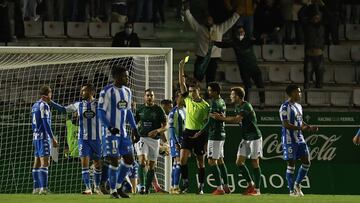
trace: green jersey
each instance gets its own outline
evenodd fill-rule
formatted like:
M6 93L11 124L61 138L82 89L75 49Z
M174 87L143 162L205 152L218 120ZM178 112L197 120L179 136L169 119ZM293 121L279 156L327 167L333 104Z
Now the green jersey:
M208 140L225 140L226 135L225 130L225 123L221 121L216 120L210 117L209 117L208 121L205 127L204 128L208 133ZM210 113L219 113L225 115L226 111L226 105L224 100L220 97L220 98L212 100L211 103L210 109Z
M257 125L257 120L255 112L251 104L247 102L245 102L241 105L236 105L235 110L236 115L242 115L243 119L241 123L240 124L242 134L242 138L245 140L256 140L262 137L261 132L258 126Z
M202 130L205 125L207 121L209 113L209 105L205 100L201 99L201 101L195 101L188 95L187 94L184 100L186 107L186 115L185 128L191 130Z
M140 126L138 127L138 131L140 135L140 137L148 137L148 133L154 130L162 127L162 123L166 123L166 116L164 110L159 106L155 104L155 105L151 106L141 105L137 108L136 113L136 119ZM160 135L159 134L153 139L159 139Z

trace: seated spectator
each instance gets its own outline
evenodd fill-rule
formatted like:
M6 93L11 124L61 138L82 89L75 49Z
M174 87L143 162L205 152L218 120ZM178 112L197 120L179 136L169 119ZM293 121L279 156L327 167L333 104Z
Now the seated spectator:
M253 47L253 42L250 37L245 31L244 27L237 27L234 32L232 41L228 42L214 42L215 46L222 48L227 48L232 47L236 55L237 62L240 73L240 75L245 87L245 100L248 100L249 90L252 86L251 79L255 82L255 84L259 90L260 106L261 109L264 108L265 102L265 97L264 84L261 71L258 66L256 56Z
M125 25L125 30L117 33L113 39L112 43L112 47L141 47L139 38L137 34L133 32L133 24L130 22L126 22Z
M262 44L274 43L281 44L282 42L282 36L283 36L281 28L283 27L283 20L280 9L278 5L274 3L274 0L262 0L259 5L256 9L254 15L254 35L258 42Z

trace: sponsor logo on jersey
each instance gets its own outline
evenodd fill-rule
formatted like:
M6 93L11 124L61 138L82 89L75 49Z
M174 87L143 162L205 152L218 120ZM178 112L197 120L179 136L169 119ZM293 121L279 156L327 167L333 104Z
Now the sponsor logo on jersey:
M121 110L124 109L126 109L128 104L127 101L123 100L120 100L117 104L117 108Z
M87 110L83 112L83 116L87 119L91 119L95 117L96 115L97 114L93 111L91 110Z

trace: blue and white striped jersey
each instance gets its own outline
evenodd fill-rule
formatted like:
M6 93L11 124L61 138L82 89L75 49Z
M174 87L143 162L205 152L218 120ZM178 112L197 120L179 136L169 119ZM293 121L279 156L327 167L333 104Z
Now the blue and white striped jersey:
M77 112L79 119L79 129L78 138L84 140L100 140L101 138L101 128L100 119L98 115L97 116L98 101L94 100L90 102L85 100L83 100L83 101L75 103L65 107L66 111L69 112Z
M33 140L48 139L53 137L51 129L49 129L49 127L51 128L51 114L49 105L41 99L39 100L33 104L32 109L32 114L31 112L32 120Z
M131 110L132 94L130 88L123 86L120 88L116 87L114 84L110 84L103 89L100 93L98 109L105 112L105 119L110 123L108 123L111 127L116 128L120 130L120 134L115 136L122 136L127 137L126 126L126 121L129 115L127 115ZM106 123L104 123L104 129L103 133L107 132L106 136L112 135L107 131Z
M300 127L302 126L303 119L302 116L303 116L302 111L302 107L300 104L296 103L292 103L289 101L285 101L281 106L279 112L281 121L287 121L291 124ZM287 129L284 127L282 127L282 143L285 144L301 143L305 143L305 140L303 134L301 130L291 130Z

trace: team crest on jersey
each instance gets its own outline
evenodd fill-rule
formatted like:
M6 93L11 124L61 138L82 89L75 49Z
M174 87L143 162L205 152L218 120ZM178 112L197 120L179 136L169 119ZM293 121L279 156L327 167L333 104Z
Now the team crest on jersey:
M120 100L117 104L117 108L121 110L122 109L128 108L127 107L128 104L127 101L124 100Z
M91 110L87 110L83 112L83 116L87 119L91 119L95 117L96 115L97 114L93 111Z

